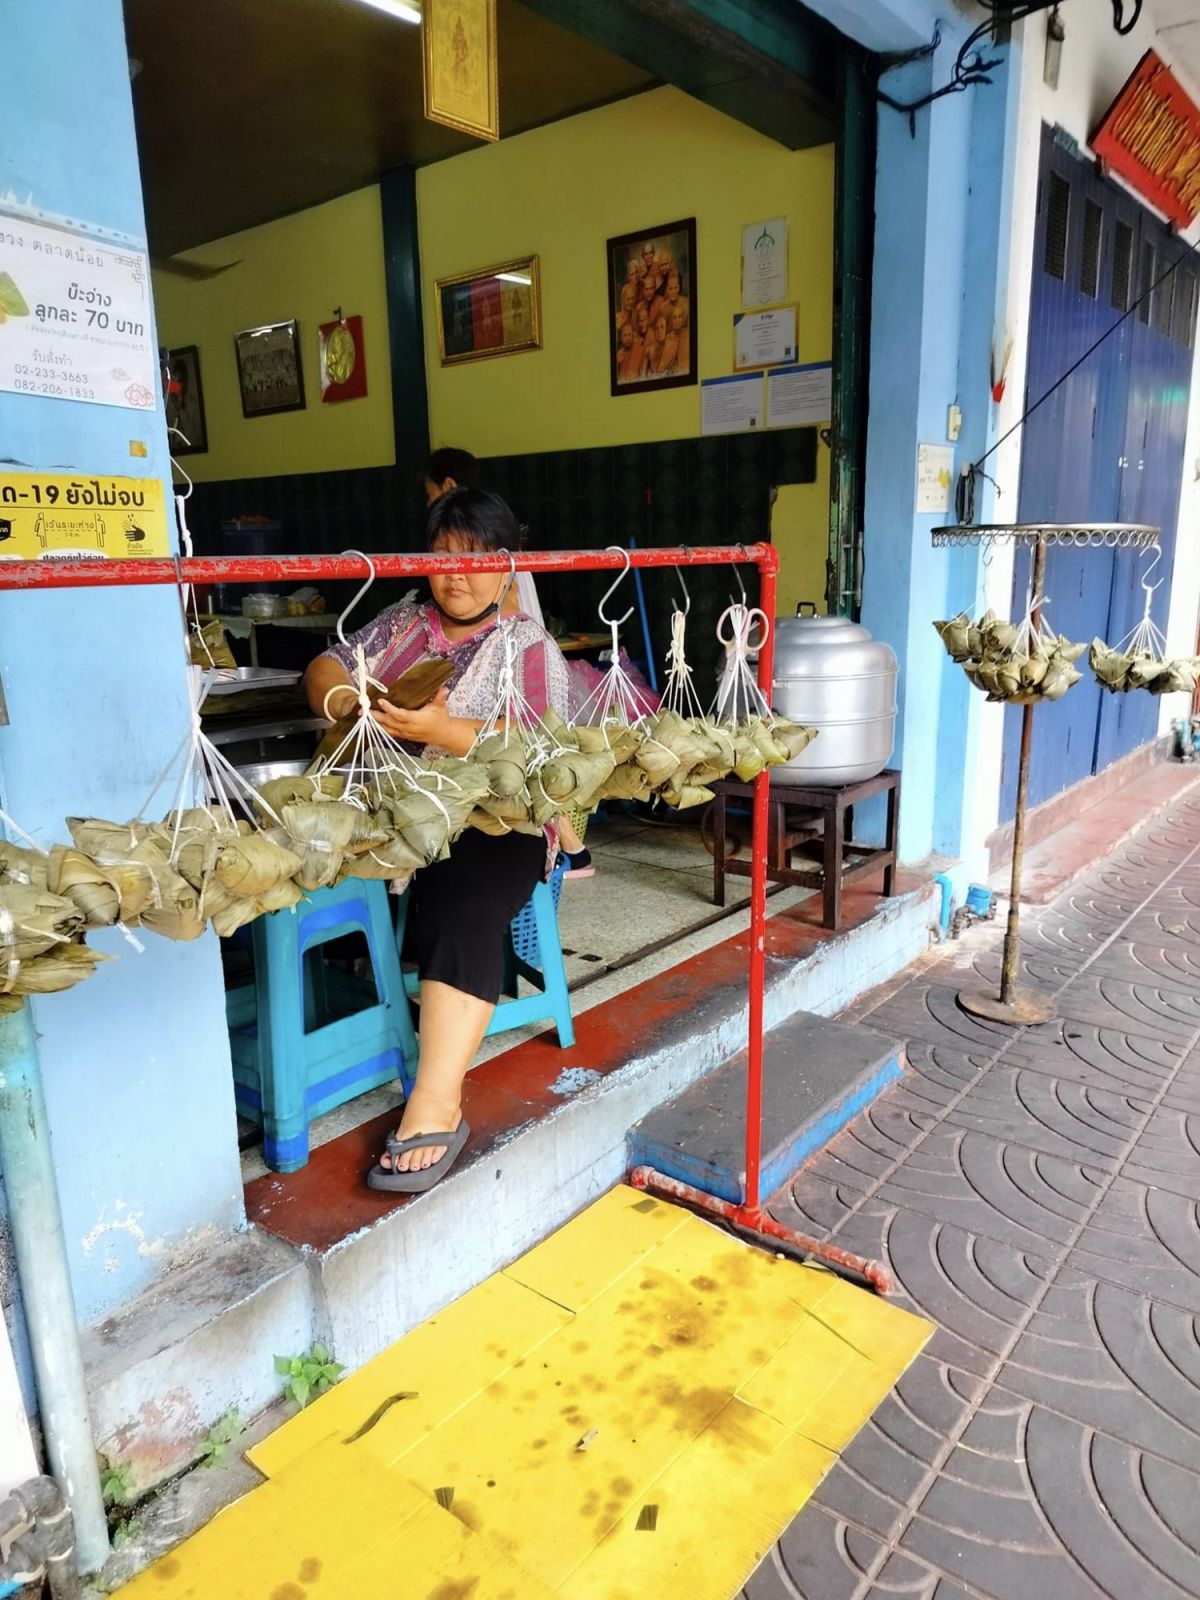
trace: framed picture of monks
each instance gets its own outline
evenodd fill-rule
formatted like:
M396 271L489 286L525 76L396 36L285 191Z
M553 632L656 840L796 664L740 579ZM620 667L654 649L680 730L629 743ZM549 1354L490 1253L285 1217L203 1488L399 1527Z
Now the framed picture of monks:
M440 359L442 366L541 348L539 260L535 255L479 271L438 280L435 286Z
M611 394L617 396L697 383L696 314L696 226L694 218L607 240Z

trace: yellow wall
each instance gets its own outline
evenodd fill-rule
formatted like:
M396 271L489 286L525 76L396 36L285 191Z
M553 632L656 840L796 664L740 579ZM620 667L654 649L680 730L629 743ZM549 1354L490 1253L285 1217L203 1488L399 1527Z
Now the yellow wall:
M724 376L732 367L732 318L740 308L741 226L779 214L790 218L789 297L799 304L800 360L824 360L832 353L833 147L793 153L674 89L662 89L479 149L420 171L418 190L431 442L460 445L484 456L698 436L699 387L612 398L609 392L606 238L694 215L697 221L700 376ZM373 186L319 207L207 245L188 259L242 264L204 283L156 272L155 297L163 344L198 344L209 434L209 454L187 458L188 470L201 481L382 465L394 461L379 190ZM442 369L437 352L435 280L530 253L540 255L543 349ZM307 410L251 420L242 418L233 345L236 330L294 316L301 322ZM823 595L828 519L828 450L820 444L816 484L781 487L772 515L772 535L781 556L781 611ZM365 318L369 397L337 406L320 405L316 328L338 305Z
M781 215L789 219L789 297L800 305L800 361L823 362L832 352L832 289L834 285L834 149L789 150L669 87L438 162L417 173L430 438L435 445L461 445L482 457L699 435L699 386L646 395L610 395L605 239L687 216L697 218L699 377L721 378L733 364L733 317L741 308L741 230L745 223ZM541 257L542 349L453 366L438 361L435 281L525 255ZM771 522L781 561L781 602L794 611L796 601L824 596L829 498L829 450L818 444L818 482L781 489Z
M732 369L733 317L740 308L741 227L778 214L790 218L789 297L799 302L800 360L819 362L832 354L833 146L794 153L672 88L663 88L421 169L417 183L431 439L434 445L458 444L484 456L698 436L700 389L690 386L658 394L610 396L605 239L695 215L697 224L700 377L724 376ZM446 368L439 366L434 281L534 252L541 258L543 349Z
M239 266L203 282L158 271L153 278L160 341L166 346L194 344L198 347L208 435L208 453L186 457L187 472L201 481L390 465L394 452L382 233L378 187L372 186L310 210L222 239L189 253L187 259L208 265L238 260ZM294 317L299 321L306 410L248 419L242 417L234 344L236 331ZM321 404L317 329L340 305L345 315L363 315L368 394L363 399L332 405Z

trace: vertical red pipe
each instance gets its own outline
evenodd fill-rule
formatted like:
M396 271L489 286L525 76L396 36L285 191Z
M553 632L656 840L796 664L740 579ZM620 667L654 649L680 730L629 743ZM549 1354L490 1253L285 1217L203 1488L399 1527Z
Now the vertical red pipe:
M768 822L769 774L765 771L756 779L753 804L749 994L749 1011L745 1167L745 1209L755 1215L761 1206L760 1186L765 966L766 879ZM770 703L773 689L774 630L778 558L772 549L760 558L760 606L770 620L770 629L758 652L758 685Z

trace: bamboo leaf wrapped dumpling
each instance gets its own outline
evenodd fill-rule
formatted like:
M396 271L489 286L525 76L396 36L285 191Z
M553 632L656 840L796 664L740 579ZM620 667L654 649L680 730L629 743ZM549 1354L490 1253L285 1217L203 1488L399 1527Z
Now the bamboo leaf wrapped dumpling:
M353 807L339 801L298 801L283 807L282 820L286 846L299 855L301 864L295 878L301 888L310 891L329 886L336 882L345 856L359 827L361 814ZM386 835L377 829L370 847L386 842Z
M14 962L24 963L74 938L83 928L83 916L71 899L29 885L7 884L0 888L0 964Z
M47 885L51 893L69 900L77 909L87 925L92 927L109 926L121 919L121 897L107 870L99 866L79 850L55 845L46 863Z
M582 749L578 752L567 752L544 763L539 772L540 781L546 795L557 803L560 810L586 808L614 772L616 765L613 753L605 748L591 753Z
M137 823L117 824L99 819L67 818L67 824L76 848L106 870L120 897L120 920L133 924L148 910L162 904L164 889L170 890L173 879L177 877L151 839L149 825Z
M6 991L13 995L34 995L61 992L70 988L92 974L98 964L112 958L80 942L67 942L42 955L22 964L19 972Z
M40 852L13 844L0 838L0 887L7 882L46 889L48 885L48 858Z

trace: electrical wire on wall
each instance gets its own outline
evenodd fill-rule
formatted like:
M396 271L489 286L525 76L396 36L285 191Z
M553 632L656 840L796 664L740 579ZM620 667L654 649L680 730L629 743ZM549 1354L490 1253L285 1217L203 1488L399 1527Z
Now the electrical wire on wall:
M963 468L956 487L956 515L959 525L968 526L975 522L977 480L984 477L995 485L995 480L982 470L984 464L1095 352L1107 340L1152 297L1162 284L1175 273L1180 264L1190 256L1200 255L1200 239L1189 245L1181 240L1183 251L1129 306L1123 314L1080 355L1039 398L1029 405L1023 413L981 457Z
M948 95L964 91L973 86L992 83L991 73L1002 64L1003 56L984 54L983 43L990 35L993 49L997 47L999 32L1038 13L1056 10L1063 0L976 0L989 15L988 19L971 32L960 47L947 83L911 101L901 101L876 88L877 100L891 108L907 115L914 137L916 112ZM1110 0L1114 29L1120 37L1130 34L1141 16L1142 0ZM940 42L940 30L936 30L932 44L902 55L885 58L884 71L933 53Z

